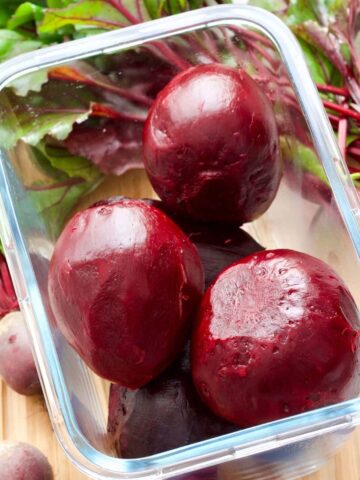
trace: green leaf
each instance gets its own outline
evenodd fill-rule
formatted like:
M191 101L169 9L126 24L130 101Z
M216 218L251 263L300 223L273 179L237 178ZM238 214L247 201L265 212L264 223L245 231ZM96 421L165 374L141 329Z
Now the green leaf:
M51 8L61 8L66 7L72 3L74 3L74 0L48 0L47 3L48 7Z
M324 84L328 84L330 83L335 86L340 86L343 84L343 80L340 74L336 68L322 52L314 46L308 43L302 39L298 38L300 44L307 64L313 79L315 83Z
M50 135L59 140L64 140L72 130L74 124L83 122L88 118L91 112L91 99L95 97L84 88L80 89L73 85L63 81L60 89L58 82L48 82L43 87L40 93L31 92L25 97L17 97L8 90L5 95L0 96L0 146L6 149L12 148L20 139L31 145L37 145L46 135Z
M31 145L37 145L47 134L59 140L65 140L72 130L75 123L82 123L90 116L90 110L80 113L51 113L46 115L42 115L34 119L32 124L27 123L22 125L19 132L21 136L19 138Z
M357 134L348 134L346 138L346 147L347 147L356 140L359 139L359 135Z
M9 20L7 24L7 28L12 29L12 30L32 21L38 22L42 19L43 15L43 8L30 2L26 2L19 6L18 8Z
M284 10L287 4L284 0L252 0L248 2L248 3L253 6L257 6L258 7L263 8L274 13Z
M97 181L101 176L101 174L96 166L95 166L88 160L83 157L71 155L65 148L51 146L47 145L42 141L36 148L41 151L53 169L55 169L64 173L69 177L79 177L85 179L86 181L93 182Z
M55 33L66 26L72 26L75 30L83 28L101 28L105 30L112 30L130 22L117 10L109 4L101 0L82 0L74 4L70 4L62 9L49 9L45 10L44 16L38 25L38 34L50 34Z
M0 10L0 28L2 28L6 27L7 23L16 10L23 2L23 0L3 0L1 1L0 2L1 3ZM33 0L32 4L33 3L37 5L45 7L46 5L46 0Z
M19 33L9 30L2 29L4 30L0 30L0 63L8 59L16 56L20 54L35 50L41 47L42 43L36 40L29 40L25 37Z
M73 156L63 148L50 146L42 141L33 150L33 158L49 180L34 183L28 188L29 194L36 209L44 220L51 237L55 240L60 233L64 223L81 197L97 185L103 176L99 170L87 160L77 156Z
M328 181L322 166L321 165L318 158L313 149L307 147L299 142L295 142L292 138L289 142L286 137L281 137L280 142L281 148L284 154L284 158L289 159L293 162L299 167L305 171L310 173L314 175L324 182L324 183L328 184Z
M302 24L308 20L312 20L316 21L317 19L314 9L314 0L290 0L289 9L288 7L286 21L288 25L295 25Z
M0 30L0 62L2 62L23 53L36 50L42 46L41 42L34 40L29 40L19 33L9 30ZM12 82L12 87L16 93L21 96L27 95L29 91L34 91L39 92L42 86L47 80L47 70L41 70L39 71L22 77Z
M317 21L309 20L301 24L294 27L293 29L297 36L302 39L322 53L327 59L330 62L334 65L343 76L346 76L348 71L348 66L343 56L340 48L342 44L341 39L331 32L328 27L321 26Z
M39 71L31 74L25 75L12 82L11 86L15 93L20 96L26 96L30 91L35 92L40 92L43 85L47 82L48 78L46 70L39 70Z
M155 19L160 17L166 0L144 0L144 4L151 19Z
M29 194L32 201L36 209L43 219L51 238L55 240L61 232L64 224L71 212L82 196L90 190L94 186L88 182L84 182L75 185L63 186L54 189L54 185L49 185L49 188L46 188L46 184L38 184L34 186L45 188L44 190L38 191L30 191Z

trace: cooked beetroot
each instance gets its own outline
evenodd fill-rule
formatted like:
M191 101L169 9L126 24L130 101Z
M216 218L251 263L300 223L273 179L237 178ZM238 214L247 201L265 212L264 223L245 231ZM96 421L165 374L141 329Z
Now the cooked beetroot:
M0 445L0 476L1 480L53 480L54 477L52 469L48 461L41 451L30 445L23 443L18 443L2 442Z
M183 232L163 213L139 200L120 199L102 202L74 216L65 228L58 241L51 261L49 275L49 293L51 305L59 327L69 342L92 369L102 377L131 388L137 388L148 382L166 368L182 349L203 289L203 271L200 259L194 247Z
M271 104L254 81L243 71L218 64L209 64L191 68L176 76L157 97L150 111L145 125L143 138L145 167L154 188L160 197L172 210L184 213L195 219L210 221L231 221L239 223L250 221L265 212L270 205L277 191L281 175L278 132Z
M201 401L192 382L190 364L187 353L184 357L159 377L138 390L130 390L118 385L112 385L110 390L109 407L108 430L115 443L116 450L119 456L125 458L137 458L151 455L200 441L236 430L234 426L217 417L208 410Z
M165 206L163 202L156 200L145 200L150 204L163 211L174 220L188 236L197 249L203 264L205 275L205 287L207 288L215 279L222 270L236 261L253 253L264 250L264 248L259 244L247 233L239 227L235 225L222 225L211 223L203 223L190 220L180 216L175 215Z
M289 250L273 250L252 255L236 263L221 274L205 295L199 311L198 323L193 336L192 353L192 369L194 382L204 402L217 414L241 427L247 427L345 400L356 396L360 391L359 362L360 353L358 335L360 326L359 313L351 295L342 281L332 269L320 260L305 254Z
M31 348L31 342L22 314L17 310L6 315L0 322L0 375L9 386L19 394L30 396L41 392L41 388L39 379Z

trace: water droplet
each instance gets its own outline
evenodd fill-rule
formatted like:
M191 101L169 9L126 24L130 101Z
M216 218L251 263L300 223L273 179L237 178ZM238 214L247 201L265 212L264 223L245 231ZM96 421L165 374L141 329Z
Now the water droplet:
M273 353L274 354L280 353L279 352L279 348L276 346L274 346L272 351Z
M288 269L286 268L280 268L279 270L279 274L281 275L285 275L283 274L287 273Z
M283 404L283 409L284 413L288 413L290 412L290 408L288 404L284 403L286 404Z

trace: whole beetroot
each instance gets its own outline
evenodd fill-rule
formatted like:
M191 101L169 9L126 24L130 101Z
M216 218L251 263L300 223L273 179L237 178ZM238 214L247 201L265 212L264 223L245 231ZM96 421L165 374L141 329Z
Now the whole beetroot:
M236 225L196 222L175 214L168 209L163 202L157 200L145 199L147 203L159 209L168 215L187 235L198 251L200 257L203 264L205 275L205 287L207 288L215 279L222 270L236 261L253 253L264 250L264 247L259 244L246 232Z
M47 459L39 450L32 446L24 443L18 443L2 442L0 445L0 480L53 480L54 477L52 469Z
M253 220L267 210L275 196L279 185L282 170L279 153L279 140L275 117L270 102L255 82L243 71L218 64L195 66L176 76L157 97L150 111L145 125L143 138L145 167L155 191L170 209L183 213L197 220L235 222L239 224Z
M203 290L204 276L200 259L194 247L186 236L164 213L140 200L120 199L102 202L74 216L65 228L57 242L50 266L49 277L49 294L51 306L60 329L69 342L89 366L102 377L130 388L139 388L162 372L182 350Z
M191 376L190 363L187 350L182 358L176 362L160 376L138 390L130 390L119 385L112 385L110 390L109 405L108 430L114 442L118 455L123 458L138 458L152 455L234 431L236 427L221 419L208 410L200 399L193 384Z
M30 396L41 392L41 387L37 371L32 352L31 341L21 312L17 311L7 314L0 322L0 375L6 383L8 385L19 394Z
M200 307L198 323L193 336L192 353L192 371L195 384L203 400L214 413L242 427L247 427L353 398L360 392L359 312L350 293L342 281L332 269L320 260L305 254L289 250L274 250L255 254L241 260L224 271L207 291Z

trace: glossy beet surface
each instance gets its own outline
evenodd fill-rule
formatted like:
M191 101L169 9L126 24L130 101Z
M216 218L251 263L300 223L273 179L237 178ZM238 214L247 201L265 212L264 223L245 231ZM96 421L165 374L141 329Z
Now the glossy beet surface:
M110 390L109 407L108 430L115 444L116 450L119 456L125 458L137 458L151 455L200 441L236 430L236 427L217 417L208 410L201 401L192 382L188 355L185 356L169 369L156 379L138 390L133 391L117 385L112 385Z
M138 200L121 199L100 203L74 216L65 228L57 243L50 267L49 280L49 292L51 305L60 329L70 343L93 370L105 378L131 388L137 388L148 382L166 368L182 349L203 289L203 271L200 259L195 249L184 233L160 211Z
M156 200L145 200L150 204L163 211L186 233L197 249L204 267L206 288L212 283L220 272L228 266L244 257L256 252L264 250L264 248L259 244L247 233L239 227L235 225L222 225L210 223L202 223L190 220L180 216L175 215L165 206L163 202Z
M246 258L224 271L205 295L199 311L198 323L193 336L192 355L193 379L204 402L217 414L241 427L247 427L345 400L356 396L360 391L359 370L359 313L351 295L342 281L331 268L321 261L308 255L288 250L263 251Z
M147 119L143 138L145 167L153 186L162 200L172 209L186 214L194 219L216 221L233 221L239 224L252 220L267 210L275 195L281 178L281 168L277 127L271 104L254 81L243 71L217 64L196 66L176 76L157 97Z

